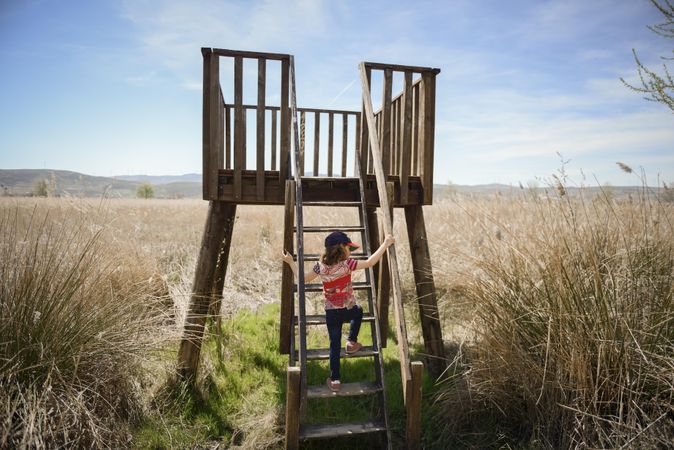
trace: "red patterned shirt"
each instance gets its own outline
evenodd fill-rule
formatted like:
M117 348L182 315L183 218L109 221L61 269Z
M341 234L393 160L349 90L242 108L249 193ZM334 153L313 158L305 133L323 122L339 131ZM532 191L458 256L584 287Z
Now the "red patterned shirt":
M351 272L355 270L357 264L356 260L350 258L330 266L319 262L314 266L313 271L319 275L323 284L323 291L325 299L325 309L350 308L356 304L351 279Z

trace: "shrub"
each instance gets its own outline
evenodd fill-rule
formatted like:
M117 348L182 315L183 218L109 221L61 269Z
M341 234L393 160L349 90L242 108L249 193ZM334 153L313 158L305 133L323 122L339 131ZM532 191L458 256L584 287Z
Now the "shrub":
M147 199L154 198L155 193L154 191L154 187L149 183L142 183L137 189L136 195L139 198Z
M62 213L37 207L30 213L17 206L0 210L0 401L3 419L0 423L0 447L33 448L66 447L118 447L128 440L125 423L137 417L140 411L137 382L141 372L140 362L154 345L156 323L161 317L152 309L153 299L142 268L115 251L104 239L105 229L91 222L89 209L78 213L72 209Z

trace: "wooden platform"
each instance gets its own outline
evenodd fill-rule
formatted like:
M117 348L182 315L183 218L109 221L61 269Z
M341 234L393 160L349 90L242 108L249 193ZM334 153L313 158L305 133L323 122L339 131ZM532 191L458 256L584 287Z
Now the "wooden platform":
M217 200L239 204L254 204L285 205L285 181L279 181L279 171L264 171L264 198L260 200L257 189L257 170L246 170L242 172L242 186L240 199L236 197L234 186L235 179L233 169L220 169L218 173L218 196ZM358 200L359 196L358 178L352 177L306 177L302 179L303 185L305 202L338 201L349 202ZM393 183L394 189L393 207L412 206L422 204L424 196L423 189L420 177L409 176L408 181L408 201L402 204L400 190L400 181L398 176L389 176L388 181ZM367 176L365 189L366 203L368 207L378 207L379 203L375 175Z

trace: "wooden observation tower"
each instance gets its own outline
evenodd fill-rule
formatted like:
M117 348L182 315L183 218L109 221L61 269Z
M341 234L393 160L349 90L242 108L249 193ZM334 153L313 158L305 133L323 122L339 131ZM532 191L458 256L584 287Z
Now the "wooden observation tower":
M237 205L284 205L284 248L295 256L301 269L306 261L317 261L318 255L304 254L304 235L340 229L362 236L363 252L352 256L365 259L377 248L384 234L392 233L392 208L404 208L413 266L416 292L428 369L435 376L443 369L445 360L422 206L432 204L436 77L441 70L432 68L364 62L359 65L362 94L361 110L340 110L297 107L296 100L295 71L293 55L203 48L203 196L210 204L197 264L185 329L179 352L179 369L185 378L195 377L205 323L209 312L219 311ZM409 448L420 447L420 423L422 362L410 360L395 245L374 269L366 270L366 282L354 283L354 288L367 292L363 325L370 324L373 344L352 357L370 358L375 369L375 380L344 384L338 394L332 393L325 386L307 386L307 360L328 358L328 349L307 349L306 328L326 323L324 317L306 314L305 292L320 291L322 285L304 285L302 269L296 285L288 265L283 265L280 324L280 353L289 355L286 418L287 448L296 448L302 440L371 433L380 436L384 448L392 445L384 392L382 348L387 341L389 306L393 309L395 332L399 349L404 400L407 413L406 441ZM377 417L358 423L319 425L306 424L306 404L315 397L375 395L379 402ZM320 226L303 226L303 209L314 206L358 208L358 224L324 224ZM244 103L244 61L248 69L257 68L257 80L246 92L256 91L256 104ZM372 103L373 73L377 75L381 104L376 111ZM221 66L233 68L232 85L221 84ZM305 153L313 141L313 167L305 167ZM394 74L402 80L402 91L393 95ZM313 119L313 138L306 139L306 119ZM327 143L321 144L321 124L327 124ZM267 104L267 97L279 99L276 105ZM272 89L280 95L267 96Z

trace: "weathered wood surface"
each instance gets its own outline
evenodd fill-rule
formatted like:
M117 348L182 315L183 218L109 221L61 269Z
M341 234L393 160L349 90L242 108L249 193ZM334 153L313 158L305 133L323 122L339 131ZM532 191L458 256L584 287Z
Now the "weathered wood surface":
M380 118L380 126L383 128L379 136L381 148L381 158L385 177L392 173L391 169L392 125L391 121L393 115L391 98L392 94L392 84L393 74L390 69L384 70L382 101L382 114Z
M417 450L421 448L421 413L422 391L423 365L420 361L413 361L411 364L411 371L412 375L407 392L405 403L407 412L406 421L406 449Z
M299 441L300 419L298 412L300 408L300 391L301 375L299 367L289 366L287 370L286 404L285 419L285 433L286 443L285 448L289 450L295 450L299 448Z
M328 120L328 151L327 162L328 160L327 173L328 177L333 177L333 162L334 140L334 113L329 113Z
M385 432L386 428L383 424L377 421L365 421L364 422L337 424L328 424L310 425L302 426L300 432L300 437L302 440L309 439L334 438L334 437L349 436L361 434Z
M316 112L314 115L314 154L313 159L313 176L317 176L319 175L320 137L320 124L321 118L320 113Z
M290 350L292 335L292 320L294 312L293 301L293 272L287 264L282 263L281 303L280 320L280 354L289 354ZM295 202L295 191L296 189L294 180L287 180L285 184L285 203L283 245L283 249L290 254L294 254L293 234L294 224Z
M308 386L308 398L323 398L340 397L357 396L370 394L374 394L381 391L382 387L380 383L371 381L360 381L362 382L342 383L340 390L336 392L329 389L327 385L323 384L314 386Z
M419 144L420 172L424 189L424 204L432 204L433 192L433 170L434 148L435 108L435 77L431 74L423 74L420 93L420 119L419 130L420 140Z
M291 55L285 54L263 52L247 51L243 51L230 49L212 48L214 49L207 49L210 50L215 54L219 56L233 57L248 58L254 59L263 58L273 60L288 61Z
M409 186L408 181L411 170L411 166L412 138L412 109L413 105L412 100L412 72L405 72L404 92L402 114L402 131L401 157L400 176L400 194L402 203L407 203L408 199Z
M377 304L380 321L381 334L382 342L385 343L388 337L389 319L389 312L391 289L391 277L388 256L385 252L380 261L378 274L377 297ZM394 184L390 182L386 182L386 190L389 201L389 205L392 223L393 223ZM377 227L378 233L382 242L385 238L385 235L382 215L380 214Z
M228 208L225 221L222 225L224 229L224 234L223 239L218 256L215 272L214 286L211 300L211 304L209 308L209 316L216 316L219 324L220 320L220 314L223 297L223 292L232 240L233 230L236 214L236 204L229 204L224 208Z
M446 364L442 334L431 262L422 206L416 206L405 207L405 214L409 243L412 259L413 270L423 338L425 351L429 356L428 368L430 373L436 377L440 375L445 368Z
M416 66L394 64L390 64L371 62L362 62L361 65L365 67L366 71L368 69L386 70L389 69L394 71L398 71L402 72L409 71L416 73L422 73L438 74L441 70L438 68L432 68L428 67Z
M210 201L209 209L196 266L194 280L182 338L178 354L178 372L184 378L193 381L197 374L200 352L206 319L210 305L219 253L221 249L225 234L225 225L228 220L235 216L235 205L217 201Z
M236 56L234 66L234 94L235 116L234 145L234 195L235 199L241 199L241 172L245 165L245 127L244 123L245 117L245 111L242 106L243 94L243 60L241 56Z
M281 89L280 112L280 149L279 172L278 177L280 182L282 183L289 178L290 146L291 110L289 107L289 60L283 60L281 66Z
M277 111L272 111L271 114L271 170L275 172L277 165L276 166L277 153Z
M341 170L341 174L344 178L346 175L347 161L348 151L347 147L348 141L348 116L345 112L342 115L342 147Z

